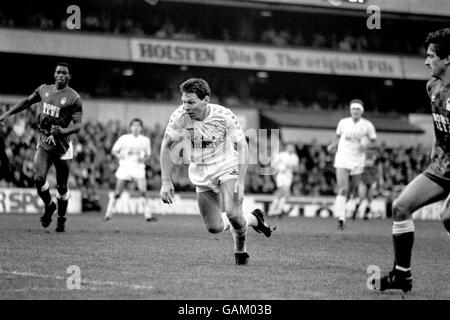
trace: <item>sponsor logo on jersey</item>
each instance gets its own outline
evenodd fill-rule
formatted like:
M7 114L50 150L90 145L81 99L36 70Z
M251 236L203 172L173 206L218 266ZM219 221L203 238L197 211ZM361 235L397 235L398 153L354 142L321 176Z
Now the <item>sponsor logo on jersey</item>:
M59 107L49 104L45 102L43 102L43 108L42 112L43 114L51 116L57 118L59 117L60 109Z
M439 131L442 131L448 133L450 132L450 124L448 119L442 115L441 114L433 113L432 112L433 119L436 126Z

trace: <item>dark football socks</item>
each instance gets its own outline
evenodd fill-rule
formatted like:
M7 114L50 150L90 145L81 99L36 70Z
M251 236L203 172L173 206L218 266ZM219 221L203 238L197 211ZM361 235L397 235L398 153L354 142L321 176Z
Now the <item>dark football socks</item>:
M57 200L58 208L57 210L59 218L60 217L64 217L66 214L68 204L68 200L59 199L59 197Z
M46 206L50 205L51 203L51 197L48 184L47 182L43 187L39 188L38 186L37 188L37 192L38 194L41 198Z
M394 221L392 230L395 256L395 269L401 271L407 272L411 270L411 259L412 251L414 240L414 224L412 219L410 220L395 222Z

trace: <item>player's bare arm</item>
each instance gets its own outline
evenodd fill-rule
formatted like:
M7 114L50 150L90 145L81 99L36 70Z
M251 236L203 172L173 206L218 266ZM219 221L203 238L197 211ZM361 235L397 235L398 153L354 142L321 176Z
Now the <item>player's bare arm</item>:
M141 163L145 163L150 159L150 155L147 155L143 156L144 157L138 159L139 162Z
M365 136L366 140L362 139L359 146L360 151L364 152L370 149L372 149L376 147L375 143L376 141L376 139L371 138L367 136Z
M45 140L45 142L51 145L56 145L55 138L53 137L60 136L66 136L74 133L78 133L81 129L82 123L82 118L81 114L74 114L72 117L72 121L69 125L68 127L64 128L60 127L62 126L52 125L50 132L50 134ZM77 101L80 105L81 108L81 102Z
M160 192L160 196L161 200L165 203L171 204L173 201L174 191L174 187L171 178L170 174L173 169L173 162L171 156L171 149L174 143L174 142L169 135L165 134L162 141L161 146L160 158L161 176L162 183Z
M30 107L35 103L40 101L41 99L39 95L35 92L32 93L32 94L25 99L19 102L9 110L2 115L0 117L0 123L2 123L10 116L17 113L29 108Z
M114 150L114 148L111 152L112 155L119 159L121 158L120 150Z
M62 128L61 126L57 126L53 125L51 129L50 134L54 136L66 136L74 133L78 133L80 131L82 124L81 116L76 116L72 118L72 123L66 128Z
M149 143L148 148L148 150L146 150L145 154L141 160L141 162L145 163L146 162L150 159L151 155L151 146Z
M333 140L331 144L328 146L327 147L327 151L331 153L334 153L336 151L339 140L340 139L340 135L336 135Z
M295 173L301 172L300 171L299 161L297 161L295 165L292 167L292 171Z
M118 144L119 144L120 138L119 139L119 140L115 142L111 151L111 154L118 159L121 159L122 155L121 154L121 149Z

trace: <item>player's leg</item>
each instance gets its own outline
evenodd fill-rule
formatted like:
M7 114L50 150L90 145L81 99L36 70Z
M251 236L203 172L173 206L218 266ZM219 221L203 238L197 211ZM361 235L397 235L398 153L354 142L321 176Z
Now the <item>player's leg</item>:
M231 229L235 242L235 248L236 264L246 264L249 256L246 252L246 235L248 226L251 226L257 233L263 233L266 237L270 237L272 230L265 222L263 212L258 209L253 210L251 213L243 212L243 200L239 196L237 185L237 180L234 178L226 177L226 175L222 177L220 186L224 208L231 225Z
M290 190L292 183L292 176L284 174L278 174L277 179L277 186L279 190L278 201L276 205L275 210L276 214L281 217L284 213L284 207L287 201L290 194Z
M48 227L52 220L52 216L56 209L56 204L52 201L49 189L49 184L46 179L50 166L52 162L50 154L42 148L38 148L35 154L34 159L34 181L37 192L40 197L43 201L45 206L45 211L40 220L43 227Z
M263 213L260 209L256 209L251 212L243 212L243 199L239 201L236 185L236 178L231 178L227 175L223 175L221 182L220 187L223 203L223 209L226 213L231 225L234 226L230 218L230 214L238 219L242 216L246 222L247 226L251 226L257 233L263 233L267 237L271 237L272 230L270 226L266 224Z
M279 213L277 212L278 204L282 195L282 191L277 185L277 188L274 193L273 195L274 199L273 200L270 204L269 208L268 215L272 216L273 215L278 215Z
M349 181L350 173L348 169L342 168L336 168L337 194L335 202L335 208L336 214L338 218L339 224L339 228L343 230L344 226L346 217L346 211L345 213L347 199L348 199L350 185Z
M247 230L248 226L247 221L243 216L242 201L239 197L239 195L236 191L237 179L228 179L220 184L221 193L223 198L223 206L231 225L231 229L235 243L234 250L237 264L246 264L249 257L247 253L246 242ZM257 223L256 221L252 221L253 225ZM256 218L252 218L256 220Z
M215 167L210 167L206 170L201 169L195 165L191 163L189 167L189 179L196 187L197 199L200 212L201 215L208 232L213 233L219 233L229 228L229 223L226 214L221 214L221 199L220 190L217 184L213 182L209 170L214 171Z
M355 205L361 204L360 203L361 199L359 196L359 187L361 183L361 173L354 174L354 172L350 171L349 182L349 189L347 195L346 204L346 214L344 215L347 215L347 211L350 211L350 209L347 210L347 208L349 204L349 200L352 198L356 199L355 200Z
M9 158L5 150L6 150L4 139L1 133L0 134L0 180L3 179L7 182L11 182L12 180L12 171L13 171L10 164Z
M136 179L139 192L139 200L141 204L141 207L144 208L144 212L145 220L148 222L156 222L157 220L152 214L150 208L150 207L147 202L147 180L144 178L138 178L140 179Z
M450 236L450 193L447 197L441 210L441 218L445 228Z
M287 195L286 186L282 185L278 185L275 194L275 198L272 202L269 208L269 213L268 215L274 216L281 217L283 213L283 209L286 203L287 199Z
M284 185L279 189L281 189L280 196L276 209L276 211L281 217L284 213L284 208L287 202L290 192L290 185Z
M423 174L420 174L406 186L398 198L394 200L392 208L394 221L392 229L395 260L394 261L394 269L389 275L382 277L380 285L382 291L389 289L401 289L405 292L411 290L412 285L411 268L411 257L414 240L414 225L412 215L416 210L426 205L442 199L447 195L443 187L433 181Z
M58 218L56 232L64 232L65 228L66 215L70 193L69 192L67 185L69 175L70 165L70 160L64 160L58 159L54 161L56 174L57 186L57 190Z
M117 179L115 189L112 197L110 197L108 203L107 208L104 219L106 220L106 221L111 219L113 214L115 210L115 207L118 197L119 199L122 193L125 188L127 181L121 179Z
M352 216L352 219L355 219L358 213L358 211L361 206L366 198L366 192L367 190L364 181L360 181L360 182L357 187L357 197L356 202Z
M221 197L220 193L219 193L207 188L197 188L197 199L200 212L201 215L208 232L215 234L229 229L230 224L227 217L226 218L226 213L222 214L221 207Z
M371 206L373 197L374 189L374 183L373 183L366 184L366 191L367 189L366 196L366 200L367 202L366 207L364 211L364 218L365 220L369 219L369 216L371 212Z

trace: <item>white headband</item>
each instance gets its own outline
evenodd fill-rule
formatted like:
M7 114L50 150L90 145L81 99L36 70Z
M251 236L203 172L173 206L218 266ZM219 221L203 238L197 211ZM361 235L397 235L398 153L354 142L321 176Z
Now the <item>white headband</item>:
M364 111L364 109L363 105L357 102L353 102L350 106L350 110L352 108L357 108L361 110L362 111Z

